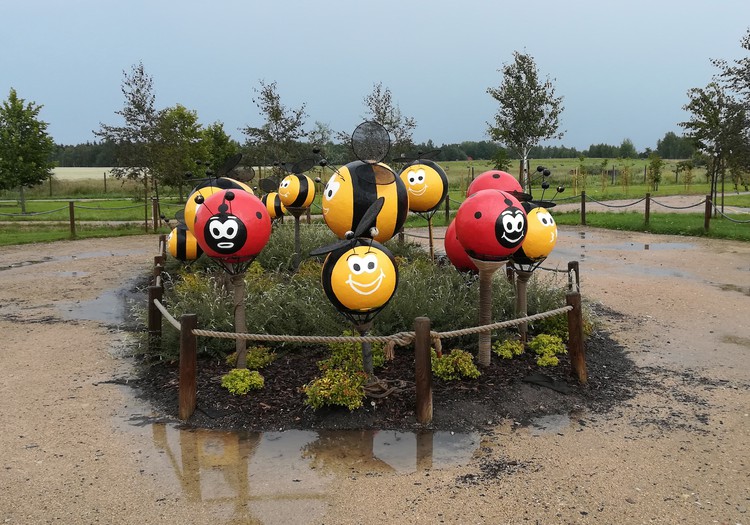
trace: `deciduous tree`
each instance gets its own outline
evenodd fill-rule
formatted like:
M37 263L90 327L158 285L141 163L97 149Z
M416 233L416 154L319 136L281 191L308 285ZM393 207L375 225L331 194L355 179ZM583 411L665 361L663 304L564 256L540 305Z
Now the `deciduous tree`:
M561 138L565 132L559 132L559 117L563 110L562 97L555 97L555 88L549 77L541 81L534 59L530 55L514 52L514 62L504 65L502 69L503 79L499 87L490 87L486 91L500 104L494 120L494 124L488 123L488 132L491 138L502 143L517 153L522 158L522 186L527 190L529 186L529 175L527 169L529 150L544 140Z
M52 164L49 160L56 146L47 132L47 123L39 119L39 113L43 106L19 98L15 89L11 88L8 97L0 107L0 189L19 188L21 209L25 213L24 187L30 187L42 182L51 176Z
M271 162L291 162L304 153L300 151L299 142L307 137L308 133L304 129L307 116L304 103L296 109L289 108L282 104L276 82L267 83L260 79L260 88L253 88L256 95L253 100L265 121L259 126L246 126L242 131L247 137L248 145L256 149L253 153L259 157L256 161Z
M100 129L93 133L103 140L112 142L115 146L116 165L111 171L115 177L132 179L142 181L144 185L144 193L147 198L153 160L153 149L158 113L155 107L155 96L153 92L153 80L146 72L143 64L139 63L131 68L130 74L123 71L124 78L120 88L125 99L123 108L115 112L125 122L121 125L111 125L100 123Z
M397 157L404 153L410 153L414 146L413 141L413 132L417 125L414 118L403 115L398 105L394 102L392 93L388 87L384 87L382 82L374 83L372 92L365 97L363 101L366 111L365 119L374 120L383 125L392 137L391 153L393 157Z

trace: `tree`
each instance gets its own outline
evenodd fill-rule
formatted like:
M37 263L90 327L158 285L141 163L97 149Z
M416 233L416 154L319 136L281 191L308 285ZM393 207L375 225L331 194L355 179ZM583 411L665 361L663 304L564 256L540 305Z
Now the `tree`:
M39 112L43 106L19 98L15 89L11 88L8 97L0 107L0 189L19 188L21 209L22 213L26 213L24 193L24 188L39 184L51 176L52 164L49 160L55 149L54 142L47 133L47 123L39 119Z
M111 173L118 178L126 178L143 181L144 187L144 195L148 198L149 182L153 160L152 149L155 136L158 114L155 108L155 98L152 79L145 71L144 64L140 63L133 66L129 75L123 70L124 79L120 87L125 99L124 107L115 113L123 118L124 124L119 126L100 123L100 129L93 134L115 145L116 164Z
M207 143L201 141L202 135L202 129L196 112L178 104L173 107L167 108L159 112L154 129L154 141L151 148L152 163L150 168L153 170L155 185L157 180L162 184L178 187L180 203L183 199L183 188L185 180L185 174L196 171L197 161L207 156Z
M240 145L226 133L222 122L217 122L202 129L201 134L201 141L203 141L205 160L212 172L217 172L227 159L235 155L240 152Z
M718 190L719 174L723 175L726 159L732 157L732 151L743 151L747 146L747 119L744 107L739 103L716 82L711 82L704 88L693 88L688 91L690 101L682 108L691 113L691 120L679 124L686 130L686 135L698 151L709 159L709 171L711 183L711 194L715 203Z
M637 158L638 155L635 147L633 143L630 139L626 138L621 144L619 150L619 157L631 159Z
M667 132L663 138L657 141L656 153L658 153L662 158L671 159L687 159L691 157L694 151L694 148L689 138L683 137L679 137L673 132Z
M373 84L373 91L364 98L363 102L366 109L366 114L363 118L375 121L383 125L393 138L392 145L392 156L397 157L403 154L410 153L414 147L412 135L417 124L414 118L403 116L398 104L394 103L392 94L389 88L383 86L382 82Z
M265 164L269 159L273 162L286 162L304 154L300 150L299 141L306 138L308 134L303 129L307 115L305 109L305 104L293 110L282 105L276 82L267 83L260 79L260 88L254 88L257 97L253 99L265 121L261 126L257 127L248 126L242 129L247 138L248 145L257 149L260 158L254 159Z
M662 159L658 154L654 152L649 156L648 171L647 169L649 186L653 191L658 191L662 176L662 171L664 163Z
M527 190L530 184L527 164L530 149L544 140L561 138L565 132L558 132L560 115L563 110L562 97L555 97L555 89L549 77L541 82L533 57L514 51L514 61L510 64L505 64L502 70L503 80L498 88L490 87L486 91L500 104L493 124L488 123L488 132L491 138L504 144L518 153L522 160L522 186Z

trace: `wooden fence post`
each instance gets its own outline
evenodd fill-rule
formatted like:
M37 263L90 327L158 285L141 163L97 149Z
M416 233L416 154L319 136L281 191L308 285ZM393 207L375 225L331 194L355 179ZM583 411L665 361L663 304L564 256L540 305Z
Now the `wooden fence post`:
M647 192L646 194L645 201L645 224L648 225L650 220L650 212L651 194Z
M415 371L416 393L416 417L419 424L428 424L432 421L433 413L432 397L431 346L430 334L431 324L429 317L419 317L415 319L414 327L415 333Z
M158 225L159 215L158 211L159 205L157 197L152 197L152 213L153 231L157 233Z
M445 204L445 223L447 226L450 222L450 195L446 193Z
M568 261L568 287L569 291L573 291L580 292L580 276L579 261Z
M163 296L163 287L159 285L148 286L148 344L149 352L156 351L161 344L162 324L162 314L154 303L155 299L161 301Z
M704 222L704 231L707 232L709 231L710 220L711 216L712 208L711 195L706 195L705 203Z
M585 191L581 191L581 202L580 211L581 221L581 225L585 226L586 224L586 198Z
M183 314L180 319L180 347L179 370L179 400L178 417L182 420L186 420L194 413L197 402L197 344L196 337L192 332L197 326L197 314Z
M571 291L566 294L566 304L574 308L568 312L568 329L569 333L568 348L571 364L571 374L578 379L581 384L586 384L588 380L583 337L583 319L581 305L581 294L575 291Z
M70 231L71 237L74 238L76 237L75 214L74 207L74 201L69 201L69 211Z

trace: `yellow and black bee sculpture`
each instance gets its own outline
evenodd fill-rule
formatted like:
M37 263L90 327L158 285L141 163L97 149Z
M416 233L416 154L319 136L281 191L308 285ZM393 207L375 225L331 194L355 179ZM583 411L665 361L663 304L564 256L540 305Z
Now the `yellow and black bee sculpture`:
M191 231L189 231L185 225L180 225L171 231L167 238L167 249L171 256L182 261L190 261L198 259L202 255L203 251L198 244L197 240Z
M401 179L397 177L391 168L382 163L368 163L361 161L354 161L337 169L326 184L322 198L323 217L327 225L338 238L344 239L348 233L355 230L370 206L379 198L383 197L384 203L377 217L375 225L377 232L372 238L376 241L382 243L393 237L402 227L407 217L409 208L409 199L406 187Z
M278 194L283 205L289 208L296 208L301 209L308 208L313 202L315 195L315 185L311 178L306 175L293 173L287 176L279 183Z
M274 192L270 192L263 196L261 199L267 210L272 221L286 215L286 208L282 202L278 193Z

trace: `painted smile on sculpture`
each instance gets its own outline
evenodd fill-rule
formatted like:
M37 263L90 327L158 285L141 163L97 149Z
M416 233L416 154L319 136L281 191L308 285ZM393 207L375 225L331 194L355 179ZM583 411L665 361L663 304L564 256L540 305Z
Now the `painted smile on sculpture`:
M427 191L428 187L425 183L421 190L416 190L411 187L408 188L409 193L410 193L416 196L422 196Z
M345 283L351 287L353 291L361 295L370 295L376 292L380 287L385 277L385 272L381 269L380 274L372 283L364 283L353 280L351 273Z

